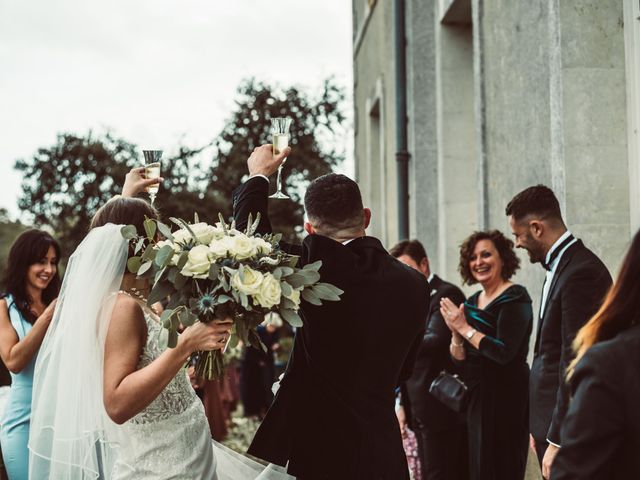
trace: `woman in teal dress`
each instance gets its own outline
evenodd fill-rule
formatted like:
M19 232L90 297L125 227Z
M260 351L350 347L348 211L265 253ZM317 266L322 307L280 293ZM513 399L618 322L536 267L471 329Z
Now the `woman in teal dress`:
M451 355L461 366L464 380L468 387L467 423L468 427L470 478L474 480L520 480L524 478L528 449L528 370L527 357L533 317L531 300L525 288L511 283L510 279L520 265L513 249L513 243L497 230L486 232L475 232L461 246L460 272L466 284L481 283L482 290L472 295L464 305L459 306L447 299L441 300L441 312L452 332Z
M12 245L7 261L7 266L4 279L5 295L0 301L0 357L11 373L12 382L9 397L1 420L0 439L2 454L6 470L10 480L28 480L28 445L34 366L38 352L51 320L60 285L57 265L60 257L60 249L57 242L47 233L39 230L28 230L20 235Z

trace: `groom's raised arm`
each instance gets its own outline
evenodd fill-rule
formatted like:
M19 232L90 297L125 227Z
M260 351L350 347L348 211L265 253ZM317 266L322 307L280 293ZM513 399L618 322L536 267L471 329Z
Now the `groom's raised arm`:
M268 144L256 148L247 161L250 178L235 190L233 194L233 214L238 230L244 230L247 225L249 215L255 216L259 213L261 217L257 232L261 234L271 233L271 225L268 218L268 204L269 176L273 174L283 162L290 152L290 148L286 148L278 155L273 154L272 145Z

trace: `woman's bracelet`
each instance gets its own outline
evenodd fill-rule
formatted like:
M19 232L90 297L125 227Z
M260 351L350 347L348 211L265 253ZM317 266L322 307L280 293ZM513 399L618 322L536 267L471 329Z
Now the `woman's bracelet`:
M452 336L451 342L452 346L459 348L464 346L464 341L457 343L455 342L453 337Z

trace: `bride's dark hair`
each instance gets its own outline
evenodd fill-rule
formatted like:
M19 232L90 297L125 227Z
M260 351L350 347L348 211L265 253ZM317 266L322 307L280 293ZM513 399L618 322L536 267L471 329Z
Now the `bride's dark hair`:
M144 222L146 218L159 219L159 213L153 206L146 201L138 198L123 197L119 197L109 201L98 210L91 221L90 229L96 228L110 223L118 225L135 225L139 235L145 235Z

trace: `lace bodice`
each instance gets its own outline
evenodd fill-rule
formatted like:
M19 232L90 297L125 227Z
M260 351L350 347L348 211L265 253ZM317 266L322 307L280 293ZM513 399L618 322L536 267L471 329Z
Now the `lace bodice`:
M202 403L191 386L185 370L181 369L160 394L140 413L121 426L120 446L112 480L158 480L181 479L189 480L216 479L216 463L212 448L210 431ZM148 332L146 341L137 369L142 369L159 357L166 347L161 335L166 331L162 327L157 316L145 306L143 310Z
M170 382L160 394L141 412L130 420L131 423L138 424L150 423L183 413L192 403L198 399L189 381L186 371L181 370ZM147 329L147 339L137 369L143 368L159 357L166 347L161 337L165 331L156 315L145 308L144 313Z

